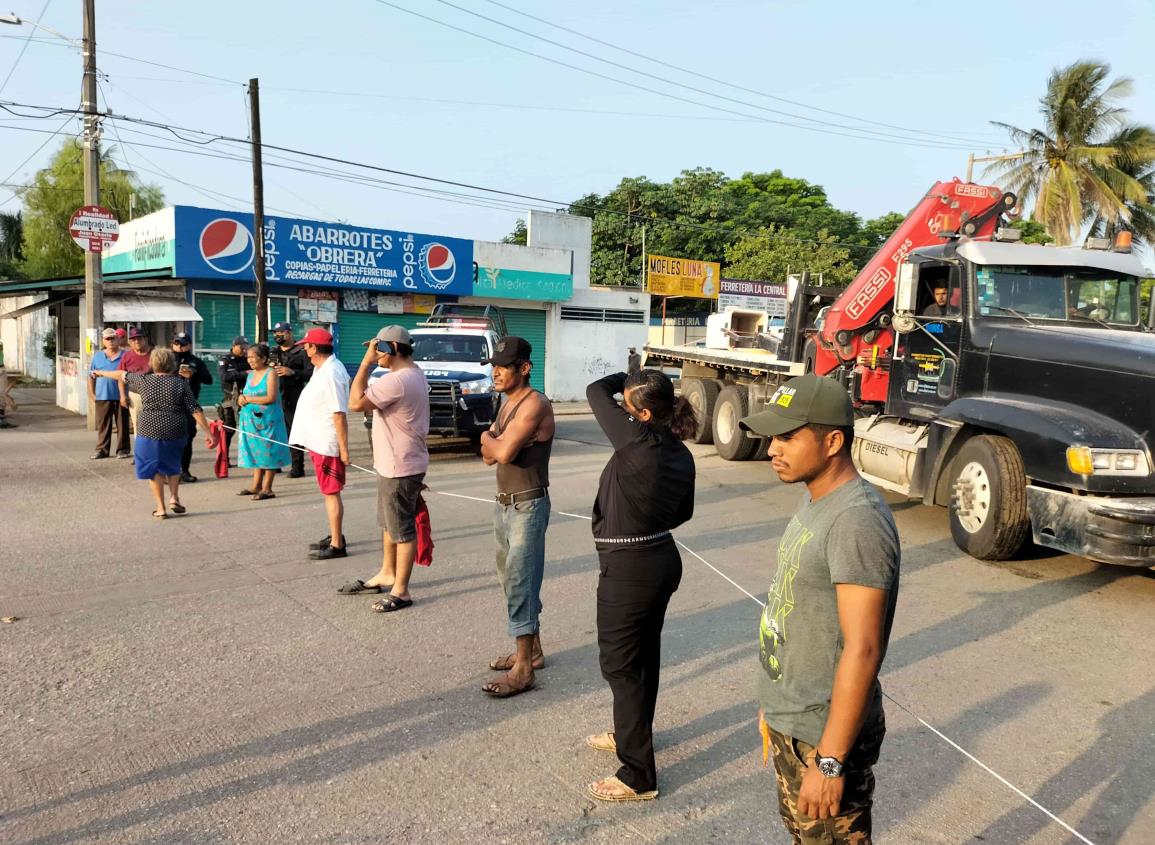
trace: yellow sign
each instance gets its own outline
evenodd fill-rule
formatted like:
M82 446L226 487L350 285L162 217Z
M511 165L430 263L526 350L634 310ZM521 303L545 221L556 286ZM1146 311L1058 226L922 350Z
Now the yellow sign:
M719 294L720 272L720 264L716 262L706 262L689 259L654 255L648 255L646 261L647 290L652 294L659 295L717 299Z

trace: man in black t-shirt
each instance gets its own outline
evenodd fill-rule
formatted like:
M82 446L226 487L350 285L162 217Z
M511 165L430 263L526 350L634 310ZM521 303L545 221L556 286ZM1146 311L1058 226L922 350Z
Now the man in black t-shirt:
M270 364L274 369L279 379L279 387L287 430L291 431L298 401L302 390L312 375L313 367L302 346L295 345L293 330L289 322L277 322L273 328L273 337L275 344L270 354ZM298 449L292 449L290 478L304 477L304 453Z
M202 385L212 384L214 380L203 360L191 353L191 339L187 332L180 332L174 336L171 347L177 361L179 375L187 379L194 397L199 400ZM197 477L191 474L190 469L192 454L192 446L196 432L196 419L190 415L187 419L188 429L188 439L182 454L182 463L181 482L192 483L197 481Z

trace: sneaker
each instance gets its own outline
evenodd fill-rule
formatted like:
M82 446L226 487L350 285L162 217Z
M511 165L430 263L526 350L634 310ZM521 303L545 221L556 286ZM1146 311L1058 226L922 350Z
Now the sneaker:
M98 451L89 457L92 460L96 460L105 459L109 457L109 453L102 451Z
M124 451L126 452L118 452L116 456L117 459L130 459L132 456L130 452Z
M288 475L289 478L301 478L305 476L304 470L298 470L294 469L289 472Z
M331 535L327 535L318 541L310 544L310 552L319 551L331 546ZM341 538L342 542L342 548L345 548L345 538L343 534Z
M197 477L192 475L187 471L182 471L180 478L182 483L194 483L198 481Z
M347 552L344 547L338 548L329 545L323 549L311 552L309 558L315 560L324 560L347 557Z

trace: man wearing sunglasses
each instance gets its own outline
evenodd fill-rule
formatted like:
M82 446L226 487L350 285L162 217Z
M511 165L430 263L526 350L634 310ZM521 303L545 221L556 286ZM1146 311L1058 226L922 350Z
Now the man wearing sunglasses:
M373 411L372 435L374 467L378 475L378 519L383 532L383 560L379 573L368 581L355 581L341 588L342 594L386 593L372 608L378 612L392 612L409 607L413 603L408 588L416 553L416 517L418 502L429 460L426 439L429 427L428 385L424 374L414 361L412 341L408 331L398 324L382 328L373 340L366 342L367 349L350 389L349 408L353 411ZM370 387L367 380L378 365L389 370Z

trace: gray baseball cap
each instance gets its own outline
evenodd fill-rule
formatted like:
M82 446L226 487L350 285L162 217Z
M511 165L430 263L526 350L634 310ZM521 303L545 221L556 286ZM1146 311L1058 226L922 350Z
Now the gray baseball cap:
M741 428L759 435L772 437L786 434L808 424L814 424L844 427L852 427L854 423L853 409L848 392L840 383L832 379L812 374L807 374L789 380L782 384L773 395L765 409L738 421Z
M399 325L390 325L379 330L376 336L376 341L389 342L394 342L407 345L412 347L412 341L409 332L403 327Z

